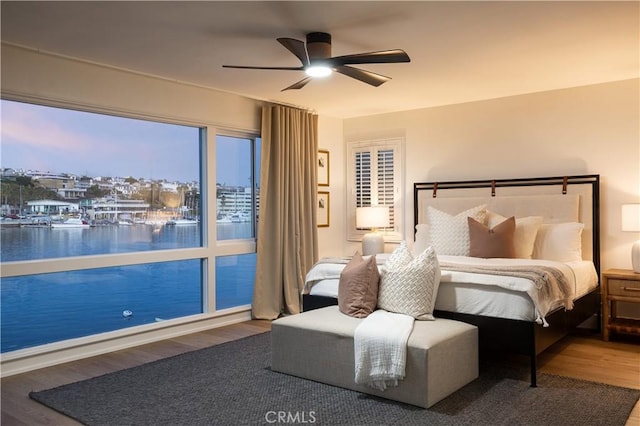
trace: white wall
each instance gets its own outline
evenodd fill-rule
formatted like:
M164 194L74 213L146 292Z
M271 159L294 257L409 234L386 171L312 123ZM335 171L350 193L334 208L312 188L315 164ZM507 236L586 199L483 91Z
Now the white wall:
M328 191L330 195L330 226L318 228L318 240L319 252L321 256L345 256L345 239L346 231L344 218L346 209L345 203L346 199L345 186L345 150L343 144L343 120L325 116L320 116L318 122L319 132L319 149L329 150L329 186L318 187L318 191Z
M241 96L116 69L77 61L3 44L1 53L2 57L1 89L3 97L32 98L36 100L47 100L94 107L99 110L131 113L139 117L164 118L197 125L206 124L247 131L259 131L261 102Z
M620 231L620 207L622 203L640 202L640 79L624 81L475 102L350 119L344 120L344 140L374 139L404 131L406 139L406 170L405 237L413 238L413 182L432 181L597 174L601 175L601 252L602 268L631 268L630 252L632 242L640 238L640 234ZM330 239L347 241L342 226L338 226ZM356 243L346 242L346 255L360 246Z
M405 207L406 235L411 236L413 223L412 186L414 182L477 179L597 174L601 175L601 214L602 262L604 268L631 268L630 246L640 235L620 232L620 204L640 201L640 79L447 106L350 119L344 121L344 141L379 137L402 130L406 136L406 203Z

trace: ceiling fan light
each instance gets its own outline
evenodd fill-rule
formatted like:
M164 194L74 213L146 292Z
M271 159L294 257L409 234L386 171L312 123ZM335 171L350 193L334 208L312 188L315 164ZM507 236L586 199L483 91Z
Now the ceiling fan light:
M310 66L305 69L306 74L311 77L324 77L328 76L332 73L332 69L330 67L319 65L313 65L315 66Z

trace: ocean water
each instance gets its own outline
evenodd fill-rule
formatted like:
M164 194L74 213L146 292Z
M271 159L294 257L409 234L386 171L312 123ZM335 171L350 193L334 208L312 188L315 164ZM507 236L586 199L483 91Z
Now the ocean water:
M200 260L188 260L85 270L79 271L6 278L0 282L1 352L9 351L196 314L203 312L202 267ZM66 256L115 253L194 247L200 246L201 235L199 226L173 226L153 227L144 225L75 229L21 228L5 228L0 230L0 258L3 262L20 260L52 258ZM222 309L251 303L255 273L255 253L216 258L216 309ZM219 235L246 235L248 223L224 224Z

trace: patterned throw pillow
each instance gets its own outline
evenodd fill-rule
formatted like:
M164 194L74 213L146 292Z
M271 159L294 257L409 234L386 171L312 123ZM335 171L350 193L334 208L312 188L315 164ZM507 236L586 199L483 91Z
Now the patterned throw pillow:
M437 257L433 248L429 247L414 258L407 247L406 242L402 242L385 263L381 277L378 296L378 308L411 316L418 320L434 320L433 312L437 295L441 274Z
M365 259L357 252L345 267L340 276L338 291L338 300L339 310L343 313L350 316L358 318L362 318L366 317L374 311L376 307L379 283L380 278L375 255Z
M469 252L470 244L467 217L471 217L477 221L484 224L486 221L486 205L480 205L453 216L429 206L427 210L427 218L430 244L438 255L469 256Z

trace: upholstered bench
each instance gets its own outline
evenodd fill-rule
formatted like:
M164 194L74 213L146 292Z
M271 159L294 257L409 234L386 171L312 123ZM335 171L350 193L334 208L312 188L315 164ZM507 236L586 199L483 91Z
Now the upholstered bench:
M415 321L408 343L405 377L397 387L390 387L383 391L355 383L354 354L354 331L362 320L342 314L335 305L277 319L272 324L272 370L304 378L426 408L431 406L478 377L478 336L476 327L462 322L439 318L434 321Z

